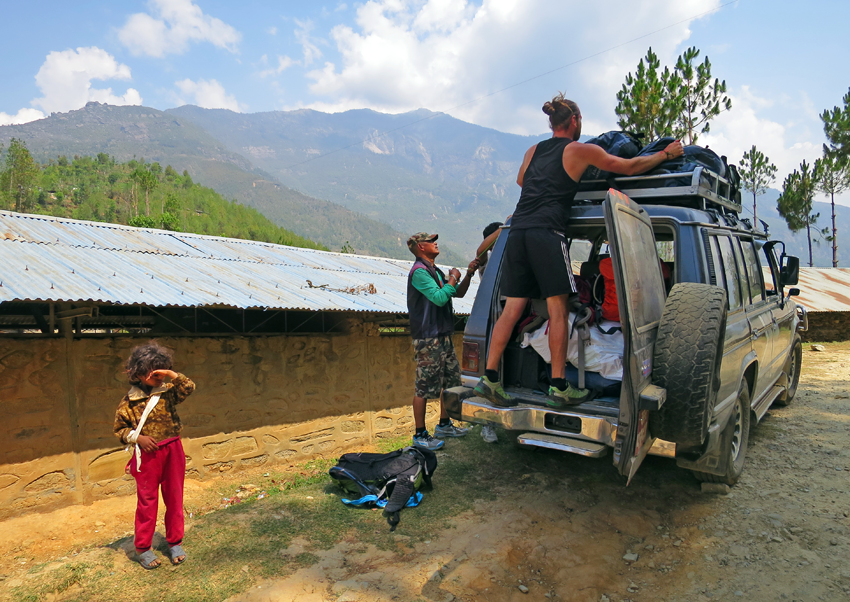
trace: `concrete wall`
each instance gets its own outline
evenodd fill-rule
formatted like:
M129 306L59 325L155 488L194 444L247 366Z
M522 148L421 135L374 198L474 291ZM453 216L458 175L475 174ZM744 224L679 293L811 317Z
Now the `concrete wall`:
M829 342L850 340L850 312L808 312L809 328L808 332L802 334L803 341L808 342Z
M175 368L195 380L198 390L180 407L184 444L188 458L187 477L202 479L244 467L299 462L318 457L332 458L380 438L413 434L411 403L415 371L409 337L380 337L374 325L353 319L349 334L214 338L158 338L175 351ZM148 339L124 338L100 339L0 339L0 517L134 492L135 484L122 471L129 458L112 434L114 410L129 387L121 366L132 347ZM428 422L436 418L436 403L429 404Z

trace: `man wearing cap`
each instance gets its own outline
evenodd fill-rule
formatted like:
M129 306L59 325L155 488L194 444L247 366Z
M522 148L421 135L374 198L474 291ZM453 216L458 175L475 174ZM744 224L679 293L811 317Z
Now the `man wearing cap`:
M445 443L429 435L425 425L426 400L439 398L443 389L461 385L460 367L452 341L455 325L451 301L453 297L461 298L465 295L478 264L477 259L470 262L466 276L461 280L461 271L452 267L447 278L434 262L439 252L437 241L439 235L419 232L410 237L407 242L409 249L417 258L408 275L407 298L411 332L417 365L413 409L416 430L413 439L413 445L432 450L441 448ZM441 403L440 421L433 434L438 438L464 436L468 430L454 426Z

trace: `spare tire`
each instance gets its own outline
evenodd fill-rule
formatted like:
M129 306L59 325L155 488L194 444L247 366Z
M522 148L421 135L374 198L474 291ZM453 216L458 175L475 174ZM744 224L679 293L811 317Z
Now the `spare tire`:
M666 401L660 410L651 413L649 427L654 436L675 443L683 451L699 448L705 440L720 383L719 371L723 353L727 312L727 297L724 289L716 286L696 283L679 283L672 288L665 305L654 350L652 382L668 391Z

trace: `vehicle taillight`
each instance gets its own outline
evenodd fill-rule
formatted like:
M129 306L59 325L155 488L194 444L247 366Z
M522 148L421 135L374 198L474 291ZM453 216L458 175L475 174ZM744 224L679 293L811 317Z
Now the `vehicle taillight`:
M478 371L479 357L479 344L474 342L463 342L462 359L462 370L467 371L476 372Z

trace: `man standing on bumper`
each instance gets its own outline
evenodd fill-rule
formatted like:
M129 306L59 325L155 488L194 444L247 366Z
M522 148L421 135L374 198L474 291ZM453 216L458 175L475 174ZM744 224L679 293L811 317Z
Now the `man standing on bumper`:
M573 201L581 178L586 168L591 165L612 173L634 175L653 169L665 160L681 156L684 148L677 140L657 154L625 159L608 154L599 146L577 142L581 134L581 114L577 105L560 94L544 104L543 111L548 115L553 137L532 147L526 152L517 180L522 192L511 222L504 260L505 264L501 284L501 294L507 297L505 307L492 332L485 373L475 388L475 393L499 406L512 406L517 404L503 389L498 371L502 355L529 298L546 298L549 317L549 343L551 354L552 379L546 403L555 408L583 403L589 391L572 387L564 378L567 349L568 295L576 291L565 234Z
M455 267L450 270L448 279L433 262L439 253L437 242L438 235L420 232L411 236L407 242L409 249L417 258L408 275L407 299L411 332L417 365L413 411L416 429L413 439L413 445L432 450L441 448L445 443L429 435L425 425L426 400L440 398L443 389L461 385L460 368L453 345L454 317L451 302L452 297L461 298L465 295L478 264L477 260L472 261L464 278L459 282L461 274ZM467 429L455 428L441 402L440 421L433 434L438 438L465 436Z

